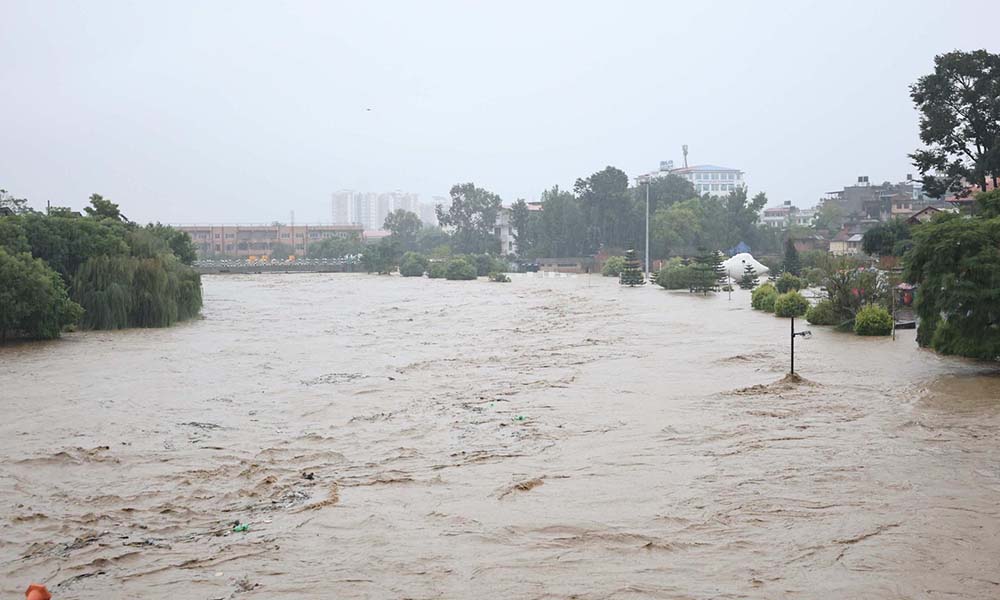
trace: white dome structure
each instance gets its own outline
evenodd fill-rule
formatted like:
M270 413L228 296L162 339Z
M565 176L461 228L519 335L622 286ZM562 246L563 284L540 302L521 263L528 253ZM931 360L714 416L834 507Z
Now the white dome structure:
M722 263L726 271L733 280L737 281L743 277L747 265L752 266L758 277L765 275L769 272L769 268L755 260L751 254L747 253L739 253L728 259Z

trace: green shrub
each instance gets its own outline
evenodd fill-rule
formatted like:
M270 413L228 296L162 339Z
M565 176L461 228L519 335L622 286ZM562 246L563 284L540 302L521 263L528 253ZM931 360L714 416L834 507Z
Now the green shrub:
M503 272L497 272L495 271L488 274L489 281L504 283L510 283L511 279Z
M893 324L893 319L889 312L884 308L878 305L869 304L861 309L856 315L854 325L854 330L856 334L866 336L882 336L891 334Z
M776 316L781 317L799 317L805 314L809 308L809 301L797 291L792 291L778 295L775 300L774 305L774 311Z
M604 264L601 272L604 277L618 277L624 268L625 266L625 259L621 256L612 256L607 259Z
M477 278L477 268L464 258L453 258L448 262L445 273L445 278L449 280L473 280Z
M804 288L804 283L801 279L790 273L786 272L779 277L778 277L775 284L777 292L783 294L792 291L798 290Z
M774 312L774 304L778 295L775 287L771 283L766 283L757 287L751 294L751 307L757 310L762 310L766 312Z
M692 275L690 267L682 265L669 265L660 269L656 276L656 283L666 289L689 289L692 282Z
M444 261L437 261L430 264L428 272L428 277L433 279L438 278L445 278L446 276L448 263Z
M810 324L817 325L836 325L840 323L840 319L837 317L833 302L827 299L823 299L815 305L811 306L806 313L806 319Z
M428 268L428 259L419 253L413 252L407 252L403 257L400 263L399 269L400 273L403 277L421 277Z

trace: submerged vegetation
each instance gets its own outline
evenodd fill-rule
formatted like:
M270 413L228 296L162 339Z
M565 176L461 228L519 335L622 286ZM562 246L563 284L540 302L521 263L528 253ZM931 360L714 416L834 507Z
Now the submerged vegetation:
M0 318L0 334L36 339L57 337L64 328L75 325L85 329L117 329L129 327L164 327L196 316L202 307L201 277L190 265L195 257L195 249L188 234L160 224L141 226L124 219L116 204L96 194L91 197L85 216L60 208L43 215L26 208L0 219L0 250L3 267L0 271L0 289L4 293Z
M25 252L11 254L0 246L0 335L0 342L4 342L9 337L25 337L39 339L49 339L57 337L64 328L76 322L83 311L79 305L68 298L64 284L57 273L40 260Z

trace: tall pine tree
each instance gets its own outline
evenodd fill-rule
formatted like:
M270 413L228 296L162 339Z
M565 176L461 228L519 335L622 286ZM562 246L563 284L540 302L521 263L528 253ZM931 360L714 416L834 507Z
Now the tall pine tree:
M711 251L701 250L699 255L691 266L691 282L690 291L695 292L701 292L705 294L709 291L715 291L718 282L719 274L718 267L721 267L721 261L717 252Z
M796 276L800 275L801 265L799 255L792 239L790 237L786 240L785 247L785 254L783 266L784 271Z
M740 288L743 289L752 290L756 288L759 283L756 272L751 264L747 264L745 268L744 273L739 283Z
M626 252L625 259L625 265L620 275L620 284L630 286L642 285L646 282L634 249L630 249Z
M713 271L715 275L715 280L718 288L725 289L729 284L727 271L723 264L724 262L724 255L719 251L713 252Z

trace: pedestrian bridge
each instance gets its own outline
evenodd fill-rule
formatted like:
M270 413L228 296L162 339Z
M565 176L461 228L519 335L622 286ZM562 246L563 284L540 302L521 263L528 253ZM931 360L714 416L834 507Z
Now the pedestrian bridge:
M201 274L247 273L286 272L355 272L361 270L359 261L355 259L316 259L276 260L222 259L218 260L196 260L192 266Z

